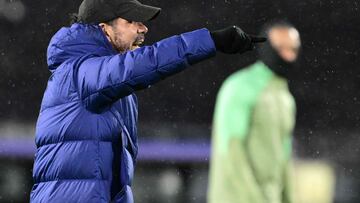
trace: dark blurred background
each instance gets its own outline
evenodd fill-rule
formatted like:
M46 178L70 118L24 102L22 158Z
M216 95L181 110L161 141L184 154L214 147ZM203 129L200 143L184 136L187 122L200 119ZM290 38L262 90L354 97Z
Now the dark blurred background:
M360 2L356 0L272 0L188 0L176 1L154 0L143 0L142 2L163 8L161 15L154 21L147 24L150 31L147 36L147 44L151 44L166 37L204 27L212 30L235 24L239 26L248 33L257 33L263 24L272 19L287 19L295 25L300 32L303 44L299 70L295 71L290 81L290 87L296 99L298 109L294 143L295 148L294 157L298 160L323 161L334 170L336 181L332 202L351 203L360 202L360 148L359 124L360 114L360 99L359 95L360 73L359 47L360 43ZM135 180L135 201L140 202L205 202L208 164L208 155L212 117L217 92L223 82L231 73L256 61L256 52L250 52L243 55L229 55L218 54L216 57L196 65L179 74L157 84L147 90L139 92L139 138L144 147L144 154L140 157ZM0 0L0 187L0 202L27 202L32 183L31 174L34 143L34 129L43 93L50 73L46 64L46 49L50 39L60 27L69 25L69 14L76 12L81 1ZM151 155L151 150L161 142L164 152L172 146L183 146L184 151L189 151L187 158L166 157ZM199 143L200 151L193 151L194 143Z

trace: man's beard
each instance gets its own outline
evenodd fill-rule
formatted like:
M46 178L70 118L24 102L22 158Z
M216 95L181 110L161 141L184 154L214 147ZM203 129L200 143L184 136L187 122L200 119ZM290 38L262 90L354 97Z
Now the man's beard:
M118 33L115 33L115 35L114 39L112 43L115 50L120 53L124 53L128 51L132 51L140 47L140 46L144 41L144 36L143 34L139 34L130 45L130 43L126 43L123 39L122 41L122 35Z
M115 50L120 53L123 53L129 50L130 50L131 46L130 48L129 43L124 42L121 38L121 35L118 35L116 32L114 39L113 41L112 39L112 44Z

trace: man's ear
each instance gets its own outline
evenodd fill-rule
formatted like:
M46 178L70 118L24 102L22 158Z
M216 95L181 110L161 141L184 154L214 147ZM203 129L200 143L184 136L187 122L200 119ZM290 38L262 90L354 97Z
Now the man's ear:
M105 35L110 42L111 40L110 35L108 29L110 29L110 26L105 23L100 23L99 25Z

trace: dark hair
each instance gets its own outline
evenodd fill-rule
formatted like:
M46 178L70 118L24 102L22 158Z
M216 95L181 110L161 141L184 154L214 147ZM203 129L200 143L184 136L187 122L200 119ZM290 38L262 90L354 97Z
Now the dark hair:
M70 25L74 24L75 23L81 23L81 21L79 19L78 14L74 13L70 13L72 14L69 14L70 18Z

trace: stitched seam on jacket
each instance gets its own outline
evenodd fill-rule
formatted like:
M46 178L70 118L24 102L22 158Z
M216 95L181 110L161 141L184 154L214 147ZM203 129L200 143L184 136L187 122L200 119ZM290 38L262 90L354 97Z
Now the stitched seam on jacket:
M46 108L42 109L41 113L42 112L50 108L57 107L58 106L65 105L71 103L76 103L76 102L80 103L81 101L78 97L77 99L65 102L66 103L62 103L49 106L45 106L45 107Z
M65 140L57 142L50 143L44 144L39 146L38 148L50 145L53 145L62 143L77 142L111 142L109 143L113 142L111 140L107 141L94 139L82 139L84 140L78 139L80 140Z
M72 182L73 180L73 182L80 181L98 181L109 182L109 180L105 179L100 179L84 178L83 179L81 178L77 179L61 179L53 180L41 181L34 183L37 184L46 183L58 181Z

